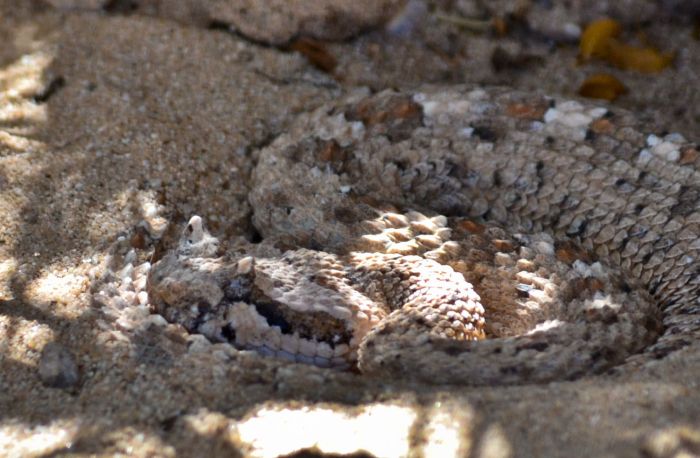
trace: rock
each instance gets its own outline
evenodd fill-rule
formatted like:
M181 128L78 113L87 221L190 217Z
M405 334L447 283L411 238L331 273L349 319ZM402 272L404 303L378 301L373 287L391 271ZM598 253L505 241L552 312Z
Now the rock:
M51 342L46 345L42 352L38 370L41 381L46 386L56 388L67 388L74 387L79 381L80 376L78 367L76 363L74 355L69 350L59 343Z
M311 36L318 39L331 40L345 39L357 34L365 29L378 25L386 21L403 2L395 0L362 0L358 1L336 0L320 2L312 0L277 0L262 2L247 0L238 0L225 2L212 2L209 11L212 18L230 24L234 28L250 38L271 43L283 43L297 36Z
M321 2L313 0L270 0L263 2L252 0L173 0L114 2L106 2L102 0L50 0L51 4L58 9L69 10L78 8L95 10L104 9L110 12L127 12L161 16L175 19L181 22L203 25L218 25L226 27L256 41L277 45L284 44L299 36L306 36L324 40L340 40L350 38L370 28L382 25L400 11L404 4L404 0L329 0Z

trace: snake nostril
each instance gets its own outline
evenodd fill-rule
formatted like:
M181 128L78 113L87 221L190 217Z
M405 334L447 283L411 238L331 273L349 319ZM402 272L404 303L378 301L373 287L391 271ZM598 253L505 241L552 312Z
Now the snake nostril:
M228 324L222 328L222 334L224 338L230 342L235 342L236 340L236 334L235 327L230 324Z

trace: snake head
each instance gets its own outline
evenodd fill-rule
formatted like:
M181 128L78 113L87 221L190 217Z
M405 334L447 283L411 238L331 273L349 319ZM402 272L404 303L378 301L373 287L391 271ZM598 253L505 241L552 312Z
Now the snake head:
M217 253L219 245L218 239L212 236L206 229L200 216L195 215L191 217L182 233L178 246L178 254L182 256L195 257L215 257Z

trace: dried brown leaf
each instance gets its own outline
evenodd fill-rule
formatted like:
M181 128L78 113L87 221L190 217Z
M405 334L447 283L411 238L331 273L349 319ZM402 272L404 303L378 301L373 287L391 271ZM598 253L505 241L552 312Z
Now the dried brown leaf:
M319 69L328 73L332 73L337 64L337 60L328 50L325 44L320 41L306 37L302 37L294 41L289 45L289 49L296 51L305 56L310 63Z
M622 29L618 22L609 18L603 18L592 22L586 27L581 36L579 48L579 56L581 60L586 61L593 57L602 58L606 58L609 52L609 43L611 39L619 35Z
M627 92L627 88L615 77L609 74L593 74L583 82L578 91L579 95L589 98L602 99L612 101L621 95Z
M660 71L669 66L673 61L675 56L674 52L661 53L660 51L652 47L638 47L619 42L613 39L609 44L609 53L607 57L608 62L624 70L635 70L644 73L655 73Z

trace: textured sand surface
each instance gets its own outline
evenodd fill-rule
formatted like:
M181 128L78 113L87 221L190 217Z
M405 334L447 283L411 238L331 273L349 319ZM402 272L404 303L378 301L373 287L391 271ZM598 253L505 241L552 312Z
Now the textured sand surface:
M692 141L700 141L700 43L694 38L687 10L672 14L673 2L640 2L641 7L611 12L630 22L651 21L645 31L651 41L678 52L674 67L654 76L607 69L604 64L576 66L576 39L563 39L554 47L546 37L564 32L551 24L584 24L592 13L584 8L543 13L534 6L527 16L535 30L502 38L463 29L433 14L433 6L454 15L473 15L473 2L422 6L413 1L398 19L385 22L394 2L346 20L345 15L367 2L335 2L339 7L316 11L300 0L297 17L282 27L255 7L252 32L237 24L236 2L202 2L199 17L189 9L193 2L0 1L0 218L0 456L114 456L278 456L305 450L339 454L366 453L370 456L673 456L677 453L700 454L700 343L693 342L631 378L588 378L572 382L507 387L438 387L395 380L383 381L311 367L286 364L210 345L175 328L156 338L146 331L127 341L104 334L101 311L90 304L90 288L111 243L143 220L155 228L199 213L218 236L255 240L259 235L250 222L249 186L255 151L283 133L298 115L353 91L414 87L422 83L508 84L524 89L572 96L585 76L604 69L622 77L631 92L616 104L634 111L655 131L678 131ZM346 41L321 44L322 52L335 58L330 72L323 72L286 44L298 35ZM490 62L498 47L517 57L498 72Z

